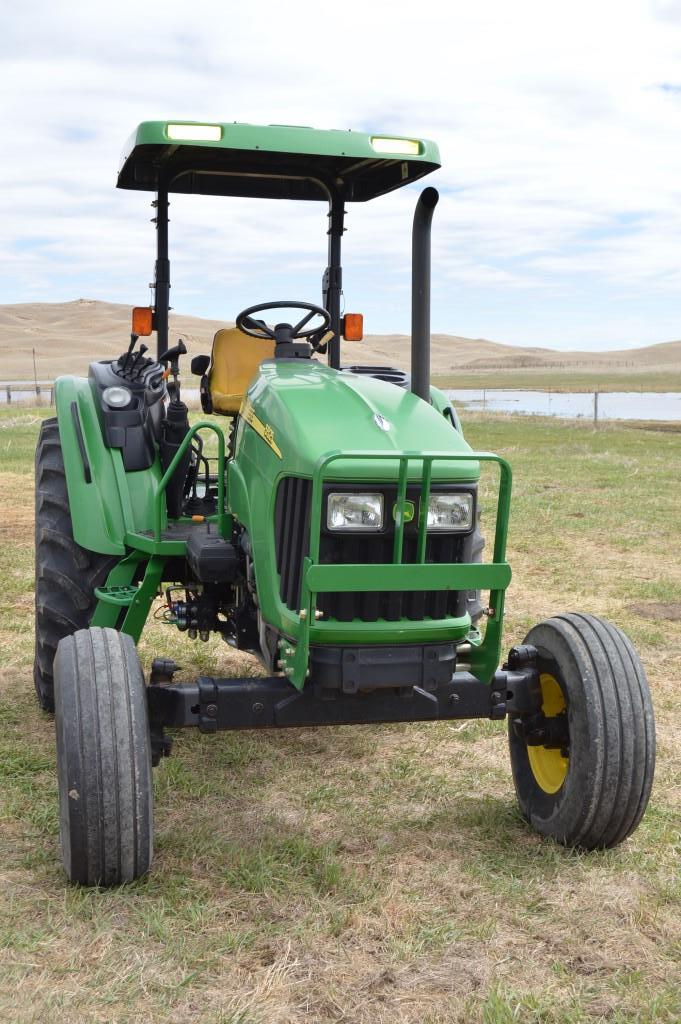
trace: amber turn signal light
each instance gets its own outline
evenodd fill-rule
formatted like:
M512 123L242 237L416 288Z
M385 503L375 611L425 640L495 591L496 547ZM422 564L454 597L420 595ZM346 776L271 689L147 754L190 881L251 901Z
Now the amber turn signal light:
M132 311L132 332L140 336L147 336L151 334L153 329L153 312L151 307L134 307Z
M346 313L342 320L342 335L345 340L352 341L361 341L363 338L363 314L355 313Z

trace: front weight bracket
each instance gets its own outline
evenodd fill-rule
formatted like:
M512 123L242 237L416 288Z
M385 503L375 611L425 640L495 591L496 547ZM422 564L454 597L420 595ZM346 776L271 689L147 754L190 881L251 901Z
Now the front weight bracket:
M498 682L504 677L506 696L506 712L510 716L535 714L541 712L543 701L537 665L537 649L531 645L520 645L510 650L507 662L496 675Z

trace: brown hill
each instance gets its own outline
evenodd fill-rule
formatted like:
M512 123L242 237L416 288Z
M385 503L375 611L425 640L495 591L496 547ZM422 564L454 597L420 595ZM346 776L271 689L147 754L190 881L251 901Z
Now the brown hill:
M129 341L130 307L123 305L80 299L71 302L54 304L37 303L0 306L0 380L27 380L33 377L33 352L34 348L38 380L48 380L65 373L84 374L91 359L115 357ZM681 368L681 340L641 348L607 352L565 352L544 348L505 345L484 339L472 339L435 333L432 338L431 363L433 375L456 372L485 373L501 370L526 371L530 377L534 372L557 369L567 374L585 371L616 373L664 370L678 372ZM359 343L344 343L343 363L380 363L409 368L409 338L401 335L374 335ZM208 351L215 331L228 323L170 313L170 335L172 342L180 336L184 339L191 355Z
M80 299L65 303L37 303L0 306L0 380L24 380L33 378L33 348L38 379L50 380L62 374L85 374L90 360L116 357L129 343L131 310L129 306L90 300ZM192 355L202 351L208 351L213 334L225 323L171 314L171 338L182 337ZM151 348L156 343L153 337L148 342Z

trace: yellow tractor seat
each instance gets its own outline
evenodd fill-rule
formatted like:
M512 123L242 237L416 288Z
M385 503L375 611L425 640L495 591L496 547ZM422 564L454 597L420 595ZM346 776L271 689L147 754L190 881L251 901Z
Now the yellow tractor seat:
M247 389L262 361L274 355L274 340L248 337L235 327L221 329L215 335L213 342L210 368L207 375L207 383L213 412L226 415L237 415Z

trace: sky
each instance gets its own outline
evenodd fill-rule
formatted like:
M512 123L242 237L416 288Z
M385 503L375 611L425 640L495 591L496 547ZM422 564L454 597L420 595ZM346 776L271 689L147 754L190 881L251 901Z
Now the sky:
M82 298L146 305L155 256L150 194L114 188L123 144L139 122L154 119L296 124L432 138L439 144L443 167L421 182L368 204L349 204L343 261L346 310L364 312L366 333L408 333L410 322L410 235L413 210L420 188L432 183L442 196L433 221L432 330L551 348L594 350L630 347L681 338L681 0L477 0L416 3L352 0L334 6L306 0L233 2L117 0L116 4L0 0L0 104L4 136L0 156L0 303L61 302ZM326 256L325 205L194 197L173 197L170 226L172 305L179 312L230 321L245 306L284 297L318 302Z

